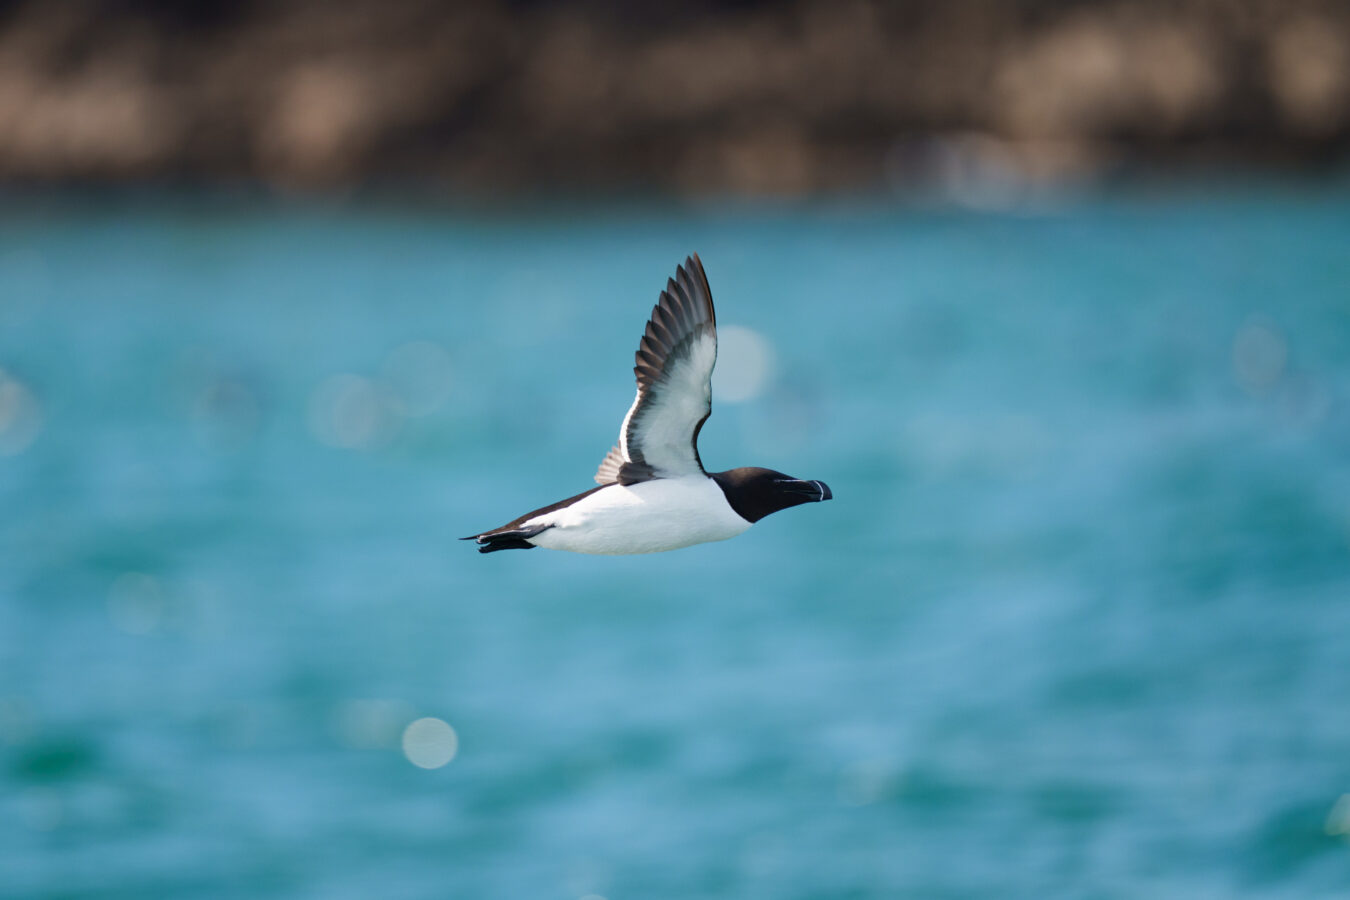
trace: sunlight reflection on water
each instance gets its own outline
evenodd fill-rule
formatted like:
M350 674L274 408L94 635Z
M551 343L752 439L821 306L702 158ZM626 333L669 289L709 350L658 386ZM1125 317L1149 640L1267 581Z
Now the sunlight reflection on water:
M1347 831L1350 586L1350 316L1350 226L1342 187L1310 192L1242 187L1184 196L1069 198L1053 209L992 213L870 207L469 213L381 208L66 207L31 215L7 205L0 280L0 869L13 895L253 896L661 897L795 897L1193 895L1335 896L1350 879ZM538 550L480 556L455 538L586 488L632 397L632 358L644 317L676 262L695 249L706 263L723 329L713 408L699 446L709 469L760 464L831 484L834 501L772 516L735 540L651 557L597 560Z

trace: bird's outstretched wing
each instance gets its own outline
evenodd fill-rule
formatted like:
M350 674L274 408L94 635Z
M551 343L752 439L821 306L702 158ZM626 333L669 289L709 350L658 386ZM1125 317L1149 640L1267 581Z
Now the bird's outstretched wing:
M618 444L610 451L594 476L599 484L630 484L655 478L705 473L697 449L698 433L711 412L711 377L717 354L715 314L711 294L701 261L695 253L675 273L653 310L635 358L637 395L621 426Z

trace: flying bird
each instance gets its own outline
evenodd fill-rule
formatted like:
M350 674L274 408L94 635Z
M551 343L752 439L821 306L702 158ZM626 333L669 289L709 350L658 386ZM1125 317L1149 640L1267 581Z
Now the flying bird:
M697 448L698 434L711 412L711 377L717 357L716 318L710 289L700 258L695 254L678 267L654 307L635 357L636 398L622 421L618 444L611 449L594 476L599 487L525 514L503 526L464 538L478 542L480 552L539 547L591 554L635 554L665 551L734 537L772 513L804 503L831 500L832 492L822 481L797 479L767 468L745 467L710 473L704 470Z

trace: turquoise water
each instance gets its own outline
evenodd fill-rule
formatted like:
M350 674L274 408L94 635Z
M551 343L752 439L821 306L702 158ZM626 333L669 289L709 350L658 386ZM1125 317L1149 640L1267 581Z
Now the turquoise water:
M13 200L0 213L0 724L0 895L22 897L583 898L1334 897L1350 884L1350 522L1350 195L1342 184L1123 192L1020 213L886 207L526 209L488 214L355 204L324 208L186 201ZM588 487L632 396L631 357L646 314L674 264L695 249L705 260L727 340L701 449L710 468L762 464L830 483L835 500L776 514L736 540L645 558L588 558L539 550L481 556L455 539ZM424 716L448 722L458 743L401 746L405 726Z

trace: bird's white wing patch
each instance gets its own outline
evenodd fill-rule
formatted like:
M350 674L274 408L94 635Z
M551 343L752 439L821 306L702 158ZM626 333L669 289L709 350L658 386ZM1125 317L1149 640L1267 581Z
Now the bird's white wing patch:
M684 353L669 358L660 379L650 387L635 405L628 419L627 441L630 458L637 450L646 464L659 474L665 477L703 473L696 446L697 431L710 412L711 404L710 378L716 359L716 335L708 330L694 335Z
M636 355L637 396L622 423L618 445L607 455L596 474L597 483L635 483L657 477L672 477L704 473L696 445L698 432L711 410L711 377L717 354L715 314L707 278L696 254L679 267L654 308Z

